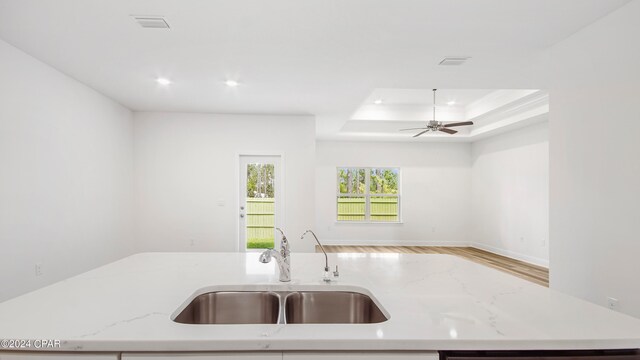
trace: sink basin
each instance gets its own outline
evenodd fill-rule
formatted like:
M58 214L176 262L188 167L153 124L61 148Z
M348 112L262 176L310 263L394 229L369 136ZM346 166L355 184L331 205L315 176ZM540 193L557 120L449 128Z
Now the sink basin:
M194 298L174 319L175 322L187 324L278 324L280 305L280 297L274 293L263 291L249 291L245 292L235 291L222 291L218 292L211 292L202 294Z
M184 324L337 324L369 324L387 321L388 316L366 289L354 287L343 287L339 289L323 290L313 286L300 285L294 288L257 285L243 285L239 286L223 286L203 288L196 292L188 302L175 311L172 317L173 321Z
M286 323L297 324L317 324L321 323L342 324L351 324L380 323L388 320L381 310L369 296L360 293L343 291L302 291L298 292L293 292L287 295L284 307Z

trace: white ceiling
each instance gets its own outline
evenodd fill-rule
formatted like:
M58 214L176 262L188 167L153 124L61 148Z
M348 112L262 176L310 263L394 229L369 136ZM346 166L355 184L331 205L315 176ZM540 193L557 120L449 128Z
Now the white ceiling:
M363 101L351 117L352 120L410 121L425 121L433 119L433 89L374 89L370 95ZM459 120L463 117L466 106L481 99L494 90L443 89L437 90L436 101L437 107L436 119L440 121L454 121ZM455 105L447 105L448 101L455 101ZM375 100L382 100L381 104L376 104Z
M543 90L512 89L494 90L468 90L446 89L438 90L435 120L445 122L473 121L473 126L456 127L457 134L451 135L431 132L413 140L411 136L421 131L400 131L400 129L423 127L429 121L434 119L432 92L425 89L417 90L395 89L376 89L360 106L353 115L333 137L346 140L369 140L373 138L379 141L463 141L470 142L548 119L549 105L548 92ZM379 104L374 103L375 99L379 99L385 94L389 100ZM446 99L456 99L456 105L445 105ZM425 95L431 99L420 98L419 94Z
M23 50L134 110L240 113L313 114L317 117L318 137L334 138L374 89L542 89L547 87L547 48L624 4L630 0L400 0L107 0L0 0L0 37ZM171 26L170 30L142 29L132 20L131 15L162 15ZM473 58L461 67L437 66L442 57L459 55ZM158 76L166 76L174 82L169 88L161 88L153 80ZM231 89L222 83L229 78L240 80L241 86Z

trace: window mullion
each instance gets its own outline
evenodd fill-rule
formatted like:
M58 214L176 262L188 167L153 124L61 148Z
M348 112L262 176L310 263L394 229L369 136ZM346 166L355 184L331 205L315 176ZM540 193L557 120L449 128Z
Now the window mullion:
M365 175L365 219L366 221L370 221L370 173L371 168L366 168L364 169Z

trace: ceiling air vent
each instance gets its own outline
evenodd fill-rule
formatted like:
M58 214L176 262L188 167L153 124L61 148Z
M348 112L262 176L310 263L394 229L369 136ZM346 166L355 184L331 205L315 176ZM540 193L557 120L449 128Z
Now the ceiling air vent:
M165 29L170 29L169 25L163 17L153 16L133 16L133 18L140 26L144 28Z
M456 66L463 65L466 61L470 59L470 57L445 57L439 64L439 65L450 66Z

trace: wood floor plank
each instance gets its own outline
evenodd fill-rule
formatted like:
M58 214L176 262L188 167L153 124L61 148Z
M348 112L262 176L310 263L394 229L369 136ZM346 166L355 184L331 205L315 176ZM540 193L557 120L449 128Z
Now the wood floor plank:
M535 265L472 247L405 246L356 246L333 245L329 246L324 246L325 250L330 253L397 253L420 254L445 254L457 256L490 267L543 286L549 287L549 276L548 269L540 266ZM316 252L320 252L319 246L316 246Z

